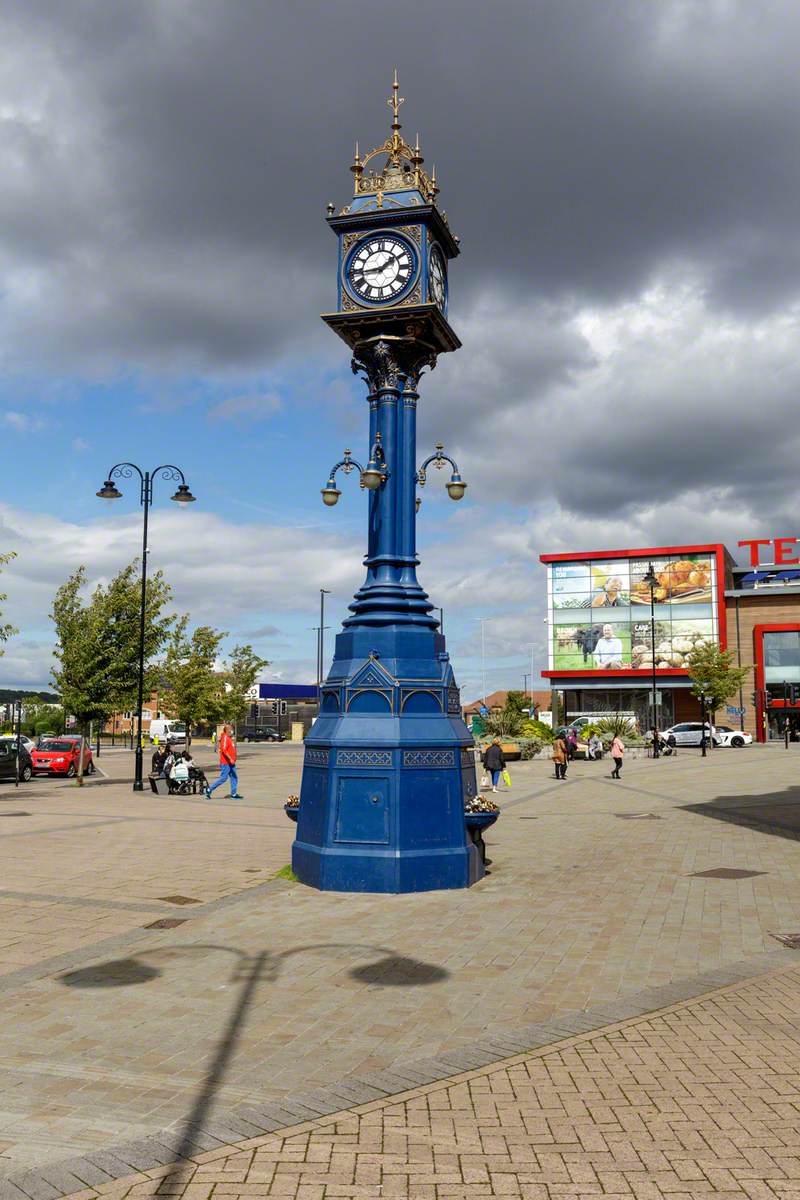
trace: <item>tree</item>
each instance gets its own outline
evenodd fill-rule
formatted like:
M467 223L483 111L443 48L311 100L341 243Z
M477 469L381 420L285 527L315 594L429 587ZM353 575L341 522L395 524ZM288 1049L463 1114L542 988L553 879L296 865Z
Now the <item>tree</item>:
M231 723L239 721L246 715L248 693L255 683L260 671L270 663L255 654L251 645L247 644L242 646L237 645L232 651L224 675L224 690L221 714L222 719Z
M706 704L712 723L717 709L733 697L742 685L751 667L738 667L733 665L733 655L731 651L722 651L716 643L698 643L690 652L687 659L687 670L692 683L692 693L698 697L705 696Z
M82 566L57 590L51 614L56 628L57 644L54 653L58 664L52 673L53 681L61 696L64 709L76 717L82 736L86 737L89 721L104 721L114 711L136 705L138 685L141 590L138 575L138 565L135 561L126 567L106 586L98 585L87 600L83 596L86 580L86 568ZM159 571L147 582L145 601L145 649L146 681L152 681L153 671L148 662L161 649L175 618L162 612L172 593ZM81 756L78 775L82 784L83 765Z
M185 723L187 746L190 740L193 727L200 723L217 722L225 704L224 674L214 671L220 644L226 634L207 626L200 626L187 636L188 616L184 616L177 623L168 642L166 657L161 669L161 684L159 698L164 710Z
M138 698L138 680L141 614L141 582L139 561L135 560L111 581L106 592L107 634L114 646L115 674L112 698L112 711L123 709L135 709ZM157 684L158 670L152 661L162 649L175 622L175 614L166 614L164 610L172 595L172 590L165 580L161 571L156 571L146 582L144 656L145 666L144 691L145 697Z
M19 632L14 626L8 623L0 623L0 655L4 654L4 645L7 640L15 634ZM12 551L4 554L0 554L0 570L16 557L16 552ZM0 604L6 601L7 597L6 593L0 593Z

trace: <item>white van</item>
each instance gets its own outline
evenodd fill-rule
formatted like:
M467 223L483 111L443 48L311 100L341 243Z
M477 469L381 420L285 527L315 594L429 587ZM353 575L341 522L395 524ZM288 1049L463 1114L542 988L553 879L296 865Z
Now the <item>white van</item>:
M150 742L153 743L157 736L160 744L170 741L174 743L185 742L186 738L186 727L184 722L170 719L156 719L151 721L149 729Z

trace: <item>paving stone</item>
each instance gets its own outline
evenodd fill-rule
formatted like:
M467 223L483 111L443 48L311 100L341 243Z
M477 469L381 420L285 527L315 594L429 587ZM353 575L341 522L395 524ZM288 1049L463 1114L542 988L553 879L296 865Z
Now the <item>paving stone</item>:
M9 1179L0 1179L0 1200L29 1200L28 1193L21 1189Z
M86 1186L100 1186L109 1181L111 1176L94 1163L84 1158L70 1159L68 1164L65 1164L70 1172L75 1176ZM47 1169L44 1173L48 1175Z
M72 1171L54 1164L42 1169L40 1173L43 1180L50 1184L57 1190L58 1194L67 1194L81 1191L86 1185L86 1181Z
M34 1172L25 1172L14 1176L13 1181L19 1189L23 1191L32 1200L53 1200L63 1194L55 1185L51 1184L38 1173Z

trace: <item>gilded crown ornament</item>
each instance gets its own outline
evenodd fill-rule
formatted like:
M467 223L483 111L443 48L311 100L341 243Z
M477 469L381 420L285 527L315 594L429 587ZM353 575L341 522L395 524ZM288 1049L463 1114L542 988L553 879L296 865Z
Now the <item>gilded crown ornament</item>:
M384 198L388 193L417 189L426 203L434 203L439 190L436 182L435 167L430 177L423 169L424 160L420 150L419 133L412 148L400 134L399 108L404 102L404 97L399 96L399 84L395 68L392 86L392 93L386 102L392 111L391 132L388 138L362 158L356 141L354 160L350 169L354 176L354 197L375 195L377 207L382 207ZM379 155L387 155L382 170L366 170L370 161Z

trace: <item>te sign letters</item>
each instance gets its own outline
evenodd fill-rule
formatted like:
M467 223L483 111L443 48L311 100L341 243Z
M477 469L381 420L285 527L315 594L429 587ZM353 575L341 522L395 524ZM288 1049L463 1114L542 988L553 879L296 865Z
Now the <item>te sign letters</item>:
M737 542L740 547L747 546L750 551L750 565L756 569L759 565L759 546L774 546L774 565L800 565L800 557L797 552L800 542L800 538L794 537L782 537L771 539L748 539Z

